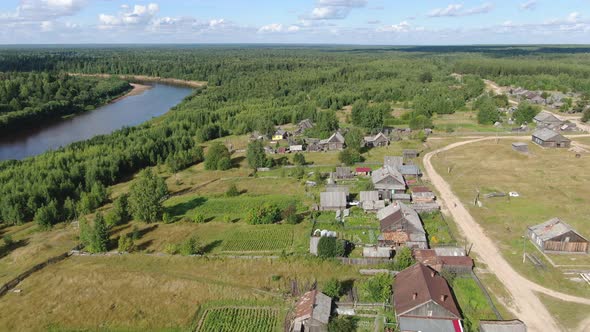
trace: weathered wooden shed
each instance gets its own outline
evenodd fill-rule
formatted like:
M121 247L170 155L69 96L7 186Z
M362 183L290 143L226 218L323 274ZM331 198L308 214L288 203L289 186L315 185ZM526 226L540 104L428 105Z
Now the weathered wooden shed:
M542 128L535 131L532 135L532 141L537 144L544 147L555 148L569 148L571 145L571 140L556 132L550 129L546 128Z
M523 153L527 153L529 152L528 145L527 143L519 142L516 142L512 143L512 149L515 151Z
M528 227L528 235L533 243L540 249L545 252L558 252L581 253L588 253L588 240L576 231L569 225L558 218L553 218L548 221L538 225Z
M522 321L518 320L507 320L505 321L501 320L499 321L481 320L479 324L479 331L482 332L527 332L527 327Z
M347 196L345 192L321 192L320 195L320 210L324 211L335 210L342 210L346 208L347 204Z

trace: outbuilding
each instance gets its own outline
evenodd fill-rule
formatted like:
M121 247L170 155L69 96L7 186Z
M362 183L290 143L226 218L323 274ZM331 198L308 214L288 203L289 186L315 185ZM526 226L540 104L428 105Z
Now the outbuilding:
M293 332L327 332L332 309L332 298L316 290L312 290L304 294L296 304L294 321L292 321L290 331Z
M347 204L347 196L345 192L321 192L320 195L320 210L324 211L337 210L342 210L346 208Z
M543 223L538 225L528 227L528 234L531 240L541 251L546 252L588 253L588 240L575 230L569 225L558 218L553 218Z
M546 128L542 128L535 131L532 135L532 141L537 144L544 147L555 148L569 148L571 145L571 140L556 132L550 129Z

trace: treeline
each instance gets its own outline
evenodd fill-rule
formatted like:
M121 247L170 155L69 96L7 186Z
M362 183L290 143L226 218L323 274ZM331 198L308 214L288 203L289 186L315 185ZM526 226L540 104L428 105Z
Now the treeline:
M59 118L59 117L93 109L108 102L114 98L128 91L132 88L128 82L115 78L74 77L63 73L57 74L44 72L40 73L36 72L21 73L15 72L0 73L0 132L5 133L37 125L49 119Z

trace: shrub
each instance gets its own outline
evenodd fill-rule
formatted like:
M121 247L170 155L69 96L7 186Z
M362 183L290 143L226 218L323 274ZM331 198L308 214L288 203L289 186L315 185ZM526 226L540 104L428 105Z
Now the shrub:
M186 256L199 254L203 251L199 244L198 238L195 236L193 236L181 243L178 250L180 254Z
M203 223L205 222L205 218L201 213L197 212L195 212L191 218L192 222L197 223Z
M165 245L164 252L168 254L173 255L177 254L179 250L179 246L176 244L169 243Z
M515 112L513 113L513 117L514 121L518 124L530 123L533 119L541 110L536 106L534 106L526 102L521 102Z
M349 250L349 245L347 241L338 239L333 237L323 237L319 239L318 248L318 256L322 258L344 257L348 254Z
M346 165L353 165L358 162L362 162L362 157L359 151L351 148L347 148L345 149L339 153L339 160Z
M5 248L7 248L11 247L14 243L14 242L11 235L9 234L7 234L3 236L3 239Z
M118 251L121 252L132 252L134 248L134 242L132 237L130 234L120 235L118 242Z
M235 197L240 195L240 192L237 187L233 182L225 193L225 196L228 197Z
M331 279L327 281L322 290L323 293L331 297L336 299L339 298L342 292L342 284L339 280L335 278L331 278Z
M398 271L401 271L409 267L415 263L415 261L413 257L412 256L412 252L410 248L404 247L403 247L396 253L394 261L394 269Z
M205 159L205 170L226 170L231 168L231 163L230 154L227 148L223 144L216 142L211 145L208 150Z
M300 153L296 153L293 157L293 161L295 165L299 165L301 166L306 164L306 161L304 155Z
M366 280L361 284L360 289L361 291L368 300L372 302L388 302L390 298L392 290L392 284L393 280L391 276L387 273L382 273L374 276Z
M357 320L355 317L345 316L340 316L342 317L337 317L333 319L329 322L328 329L329 332L353 332L357 331Z
M281 212L279 208L274 204L266 203L261 206L253 208L249 211L245 219L247 223L255 225L256 224L271 224L276 222L280 220L281 216Z

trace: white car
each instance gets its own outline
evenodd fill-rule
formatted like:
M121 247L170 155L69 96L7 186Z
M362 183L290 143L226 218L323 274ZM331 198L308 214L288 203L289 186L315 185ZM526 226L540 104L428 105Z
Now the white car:
M351 206L359 206L360 202L358 201L353 201L348 204Z
M509 196L512 197L518 197L520 196L518 192L509 192Z

